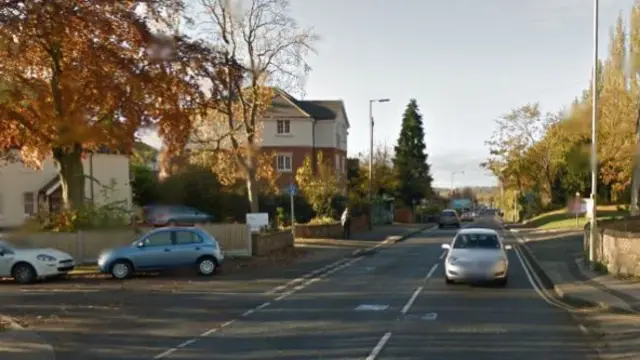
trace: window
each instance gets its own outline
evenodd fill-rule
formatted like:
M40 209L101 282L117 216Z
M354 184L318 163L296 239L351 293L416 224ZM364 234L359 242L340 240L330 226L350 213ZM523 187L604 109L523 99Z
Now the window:
M289 155L281 154L277 156L277 170L283 172L291 172L292 170L292 155Z
M290 134L290 121L288 120L277 120L277 134Z
M26 216L31 216L35 214L36 206L35 201L35 197L34 193L30 192L28 192L23 194L24 214Z
M490 249L501 249L500 242L497 236L493 234L461 234L463 235L458 235L454 243L453 247L457 249L471 248Z
M144 241L145 246L151 247L154 246L167 246L172 245L171 235L171 231L162 231L157 233L152 234L146 237Z
M201 238L196 232L190 231L177 231L176 234L176 244L178 245L182 245L193 244L202 243L202 239Z

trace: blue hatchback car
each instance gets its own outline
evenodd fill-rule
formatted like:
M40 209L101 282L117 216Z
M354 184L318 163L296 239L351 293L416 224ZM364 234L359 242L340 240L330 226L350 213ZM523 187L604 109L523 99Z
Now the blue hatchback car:
M204 230L198 227L166 227L154 230L140 237L129 246L107 250L101 253L98 260L98 265L102 273L110 273L115 279L126 279L136 272L165 270L174 268L193 267L202 275L207 276L213 275L224 260L223 252L215 238Z

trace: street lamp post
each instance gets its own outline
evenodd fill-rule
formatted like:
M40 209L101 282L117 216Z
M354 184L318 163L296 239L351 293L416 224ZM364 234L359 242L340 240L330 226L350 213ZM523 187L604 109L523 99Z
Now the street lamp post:
M597 159L597 123L598 101L597 81L598 75L598 34L599 0L594 0L593 7L593 58L592 91L592 111L591 132L592 132L590 161L591 165L591 191L590 196L592 209L590 225L589 244L589 261L592 266L595 259L595 252L594 246L595 242L596 222L597 217L596 210L597 178L598 178Z
M370 137L369 160L369 170L368 195L370 207L369 216L369 228L372 229L373 221L373 166L374 128L373 107L373 103L389 102L391 99L386 98L382 99L373 99L369 100L369 109L370 131Z

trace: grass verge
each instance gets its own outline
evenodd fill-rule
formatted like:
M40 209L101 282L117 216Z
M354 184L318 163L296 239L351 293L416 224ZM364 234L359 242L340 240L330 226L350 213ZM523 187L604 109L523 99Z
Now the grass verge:
M586 216L579 216L576 222L576 216L572 214L565 209L561 209L541 214L529 220L525 223L528 227L546 230L552 229L573 228L583 228L586 223ZM628 212L618 210L617 206L608 205L606 206L598 206L596 212L598 220L603 220L620 217L628 215Z

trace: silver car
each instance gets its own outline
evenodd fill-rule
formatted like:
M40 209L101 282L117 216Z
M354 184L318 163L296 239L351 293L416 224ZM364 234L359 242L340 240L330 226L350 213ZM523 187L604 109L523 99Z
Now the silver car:
M442 248L449 251L445 260L445 278L447 285L457 281L493 281L502 286L506 286L508 277L508 258L505 250L511 250L511 245L504 245L502 239L496 231L491 229L475 228L467 228L459 231L451 244L442 244Z

